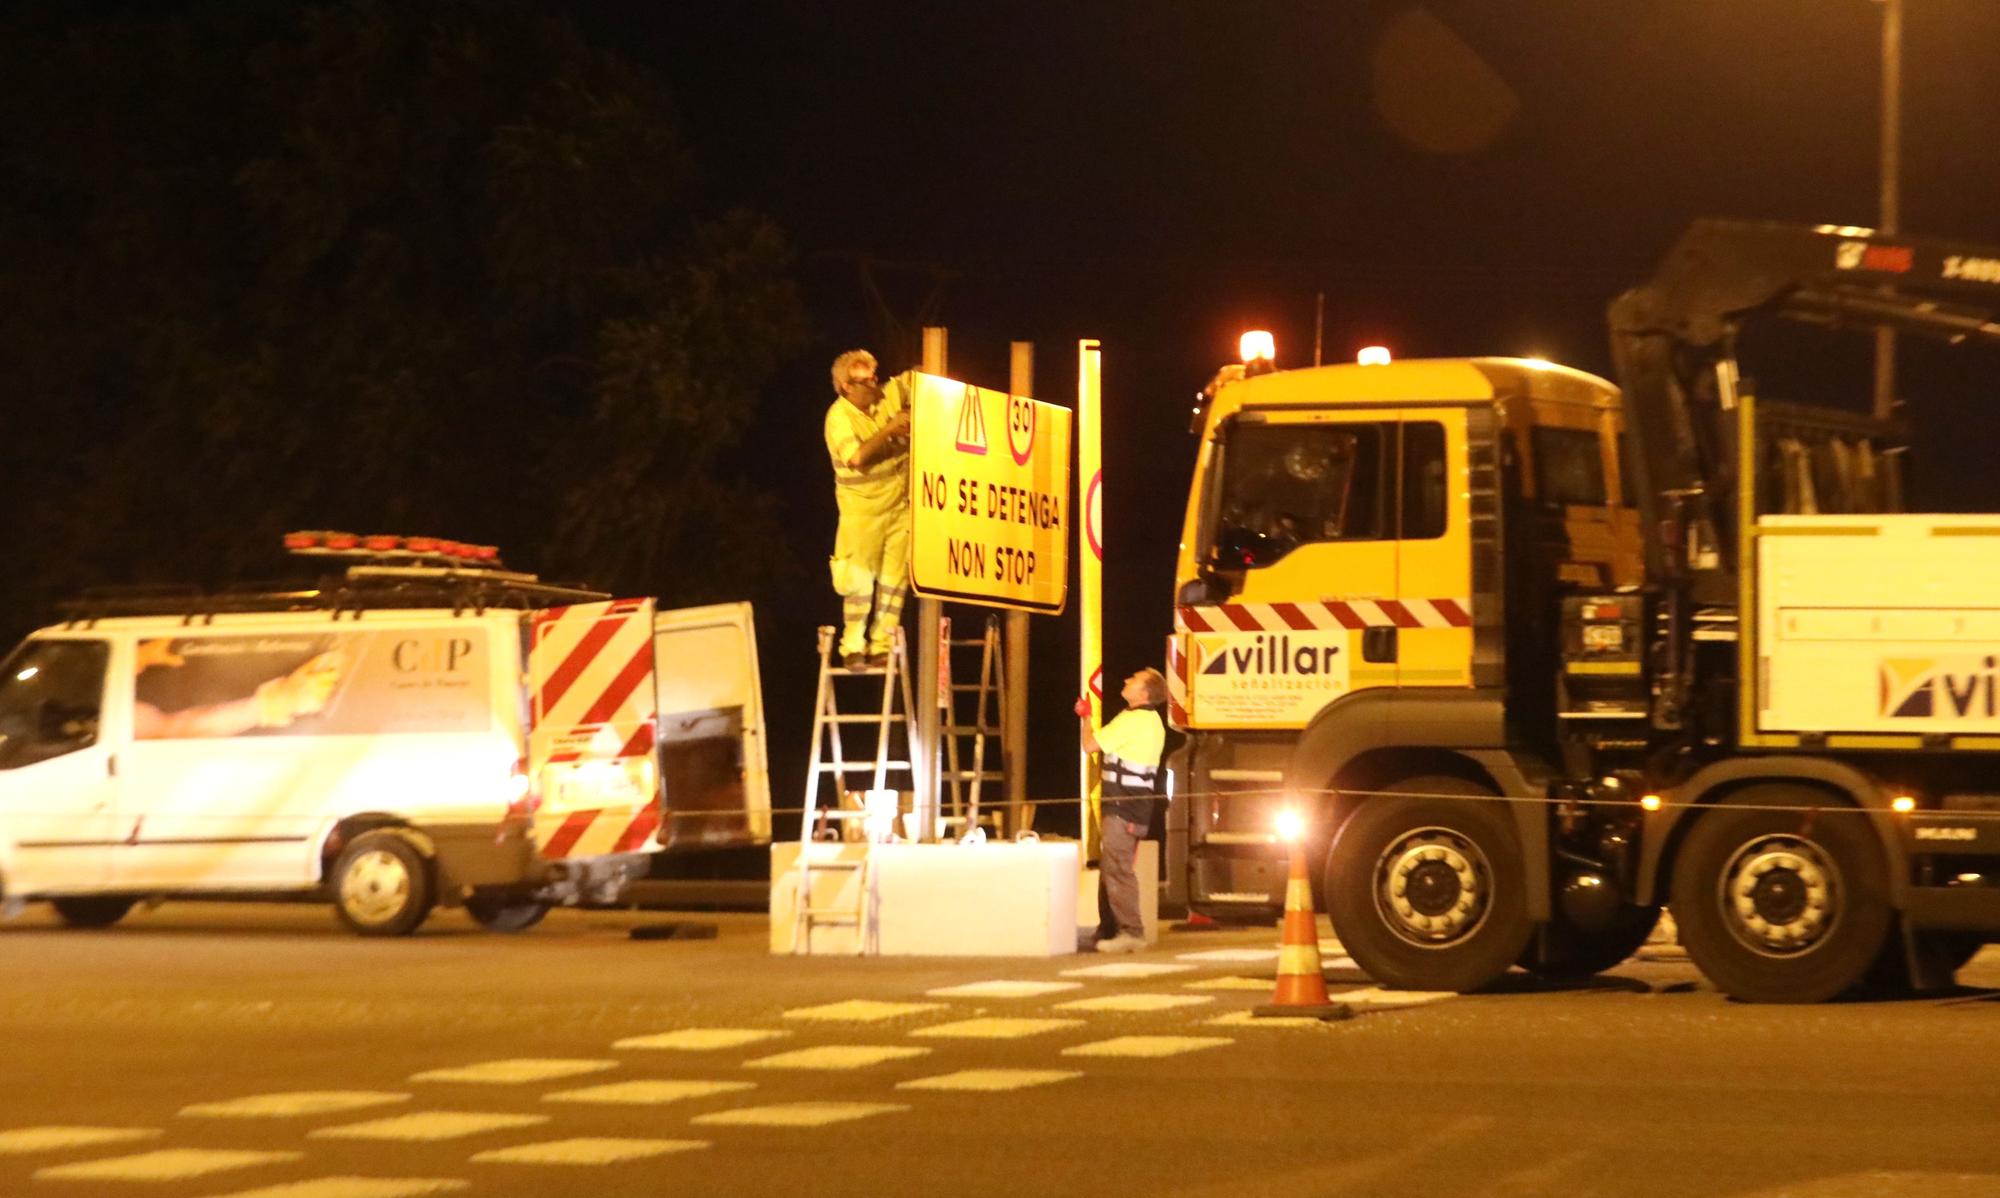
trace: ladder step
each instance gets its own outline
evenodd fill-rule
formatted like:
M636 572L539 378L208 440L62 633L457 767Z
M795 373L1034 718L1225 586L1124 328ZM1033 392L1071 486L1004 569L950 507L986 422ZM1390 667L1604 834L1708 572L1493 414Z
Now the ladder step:
M953 683L950 689L954 692L997 691L998 687L991 687L978 683Z
M893 726L901 721L901 712L892 712L885 716L880 714L836 715L823 717L823 722L843 724L874 723L887 723Z
M997 726L975 725L950 725L939 728L939 732L946 735L953 735L966 736L980 734L995 737L999 737L1001 730Z
M860 667L856 668L842 667L829 667L826 672L831 676L866 677L882 677L897 672L894 666L888 667Z
M970 781L974 780L989 781L998 781L1004 779L1004 774L998 771L947 771L940 771L939 777L941 781Z
M817 773L849 773L874 772L877 767L876 762L838 764L822 763L815 767ZM887 770L907 770L910 762L903 760L890 760L879 763Z

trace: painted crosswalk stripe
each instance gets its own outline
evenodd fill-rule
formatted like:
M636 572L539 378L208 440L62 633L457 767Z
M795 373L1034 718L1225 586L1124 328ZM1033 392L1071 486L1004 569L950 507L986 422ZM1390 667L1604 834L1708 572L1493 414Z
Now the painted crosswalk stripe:
M1229 948L1177 954L1177 959L1183 961L1236 962L1250 962L1273 961L1277 959L1278 953L1276 949Z
M565 1165L607 1165L709 1147L709 1141L678 1139L634 1139L582 1137L483 1151L472 1156L471 1161L479 1163Z
M1208 1026L1234 1027L1283 1028L1332 1028L1334 1024L1318 1018L1301 1016L1258 1016L1249 1011L1237 1011L1205 1021Z
M737 1081L678 1080L654 1079L623 1082L555 1092L543 1095L543 1101L552 1102L613 1105L660 1105L683 1100L754 1089L756 1083Z
M745 1068L833 1071L857 1069L897 1060L907 1059L928 1054L931 1050L925 1047L881 1045L826 1045L767 1056L746 1062Z
M1191 971L1197 967L1192 965L1157 962L1112 962L1060 971L1062 976L1076 978L1111 979L1134 979L1155 977L1167 974Z
M929 990L927 994L934 997L967 998L1027 998L1083 988L1083 983L1073 982L1014 980L996 980L992 981L965 984Z
M707 1051L724 1050L791 1035L789 1031L774 1029L720 1028L686 1028L668 1032L624 1038L615 1042L613 1048L637 1050Z
M548 1122L550 1116L492 1112L430 1111L352 1124L317 1129L307 1134L309 1138L424 1142L450 1140L496 1131L528 1127Z
M448 1082L493 1085L513 1085L554 1080L616 1069L620 1064L614 1060L514 1058L419 1072L409 1079L418 1082Z
M1167 1057L1230 1044L1235 1041L1227 1037L1157 1036L1134 1035L1093 1042L1064 1049L1062 1055L1101 1057Z
M273 1093L228 1100L194 1104L180 1109L179 1115L189 1117L234 1118L283 1118L337 1113L408 1101L412 1097L409 1093L372 1091L307 1091Z
M705 1125L781 1127L817 1127L911 1109L907 1105L882 1103L821 1101L743 1108L698 1116L690 1122Z
M888 1002L873 1000L849 1000L823 1005L784 1011L784 1016L789 1019L832 1022L877 1022L940 1009L945 1005L936 1003Z
M1083 1076L1080 1071L990 1068L967 1070L898 1083L897 1089L1000 1092L1029 1088Z
M464 1180L441 1178L398 1178L351 1176L333 1176L233 1192L216 1198L422 1198L427 1195L450 1193L466 1189L470 1183Z
M1378 987L1334 993L1331 998L1338 1002L1376 1006L1409 1006L1429 1004L1457 996L1456 992L1436 992L1389 990Z
M1085 1021L1077 1019L1013 1017L981 1017L926 1027L910 1032L913 1037L1013 1040L1084 1025Z
M1189 981L1182 984L1185 989L1228 991L1271 991L1276 983L1273 977L1259 978L1236 976L1220 976Z
M146 1128L126 1128L70 1125L53 1125L0 1130L0 1156L54 1151L155 1138L162 1134L162 1129Z
M1151 1012L1210 1003L1214 1001L1213 995L1194 995L1143 993L1098 996L1057 1004L1055 1009L1083 1011Z
M184 1180L232 1170L299 1160L305 1154L294 1151L211 1150L202 1149L164 1149L142 1154L46 1167L35 1172L34 1177L39 1180L60 1180L146 1182Z

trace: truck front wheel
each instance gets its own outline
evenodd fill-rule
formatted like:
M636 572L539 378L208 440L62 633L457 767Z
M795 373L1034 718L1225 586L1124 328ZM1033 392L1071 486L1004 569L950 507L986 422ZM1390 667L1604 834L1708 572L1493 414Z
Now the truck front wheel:
M408 838L390 829L380 829L358 836L341 855L334 871L334 895L337 914L344 925L361 935L396 936L411 934L427 917L434 902L433 886L426 858Z
M1527 916L1521 855L1503 806L1489 790L1453 776L1408 779L1388 788L1401 794L1367 800L1340 829L1329 849L1323 888L1331 921L1344 949L1366 974L1384 984L1405 989L1475 991L1492 983L1521 956L1533 928Z
M1721 991L1752 1002L1807 1003L1829 1000L1860 982L1885 946L1891 927L1886 868L1871 824L1862 812L1807 787L1765 784L1737 792L1697 818L1672 871L1671 904L1683 945L1696 965Z

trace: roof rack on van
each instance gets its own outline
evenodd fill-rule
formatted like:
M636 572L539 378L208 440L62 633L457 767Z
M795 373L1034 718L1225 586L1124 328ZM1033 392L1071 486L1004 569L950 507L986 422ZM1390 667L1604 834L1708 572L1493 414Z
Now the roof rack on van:
M458 567L353 565L341 575L308 582L243 584L210 592L190 585L158 585L91 588L77 599L57 604L57 612L72 624L124 616L179 616L191 623L227 613L303 611L360 612L365 610L444 608L459 612L501 608L532 609L608 599L607 593L575 585L543 582L532 574Z

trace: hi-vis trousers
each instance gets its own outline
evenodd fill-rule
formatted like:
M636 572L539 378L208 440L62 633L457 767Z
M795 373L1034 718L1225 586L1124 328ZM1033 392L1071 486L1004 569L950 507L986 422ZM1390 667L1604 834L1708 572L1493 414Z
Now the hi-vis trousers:
M885 654L893 648L895 629L900 625L908 577L909 510L907 504L899 501L888 512L862 498L852 504L844 491L838 495L841 514L830 566L834 590L842 596L843 626L838 651L843 656L862 653Z

